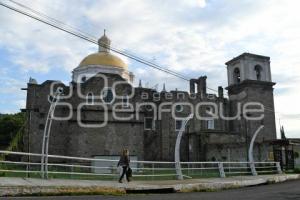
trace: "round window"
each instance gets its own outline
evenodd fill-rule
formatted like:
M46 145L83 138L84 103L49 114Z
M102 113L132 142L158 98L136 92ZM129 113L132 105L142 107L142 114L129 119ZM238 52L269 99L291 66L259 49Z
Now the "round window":
M102 98L105 103L112 103L114 99L114 94L111 88L107 88L103 90L102 93Z
M175 110L178 112L182 112L183 110L183 106L181 105L176 105Z

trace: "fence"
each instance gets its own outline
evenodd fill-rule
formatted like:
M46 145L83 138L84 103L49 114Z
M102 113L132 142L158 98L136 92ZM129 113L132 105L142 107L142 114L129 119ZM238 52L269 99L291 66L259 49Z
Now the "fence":
M54 178L77 178L84 179L115 180L119 177L120 170L117 166L118 160L114 160L93 158L76 157L53 155L48 155L49 161L48 165L47 177ZM240 175L252 175L251 166L253 164L258 174L264 174L281 173L280 163L274 162L256 162L252 163L246 162L181 162L180 164L183 177L188 178L221 177ZM5 155L6 159L0 161L0 171L4 176L39 177L43 177L41 173L41 162L39 162L44 155L41 154L5 151L0 151L0 155ZM176 174L176 162L142 161L132 161L133 177L137 180L155 180L176 179L178 174ZM34 160L37 162L28 162L28 158L30 156L30 160Z

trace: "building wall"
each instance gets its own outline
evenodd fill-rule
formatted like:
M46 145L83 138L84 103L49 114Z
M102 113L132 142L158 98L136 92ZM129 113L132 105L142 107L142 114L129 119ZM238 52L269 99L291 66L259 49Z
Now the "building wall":
M299 157L295 158L295 166L296 168L300 168L300 146L298 145L297 147L295 144L294 148L294 152L297 152L298 156Z
M264 116L262 120L248 120L242 115L240 120L232 121L231 131L238 132L242 133L250 141L255 132L259 126L263 124L265 127L257 137L257 141L268 141L276 139L276 133L275 118L274 109L273 88L273 84L265 82L245 81L240 84L232 86L228 88L229 94L232 99L230 102L231 106L230 110L232 116L236 115L238 107L243 107L247 103L255 102L256 103L261 103L264 107L264 112L262 113ZM251 114L251 118L259 115ZM259 108L257 107L251 107L254 108Z
M60 102L67 102L72 104L73 108L73 115L71 119L64 121L59 121L53 120L51 130L49 146L49 154L73 156L86 157L91 157L95 155L119 155L122 149L126 148L130 149L131 153L137 156L139 160L144 160L143 129L143 119L120 122L112 118L112 113L109 111L108 118L109 120L108 125L102 128L83 128L78 125L77 110L79 104L87 101L78 97L77 93L74 93L71 98L61 99ZM29 133L24 136L25 147L25 151L29 151L32 153L42 153L42 143L43 133L49 107L48 96L50 92L50 87L53 82L48 81L40 85L34 84L28 85L27 104L27 116L31 118L27 129ZM90 105L82 107L81 115L82 123L86 124L103 123L103 109L101 112L101 107L94 105ZM92 92L95 94L100 94L101 89L101 79L90 79L82 88L82 93L86 95L87 93ZM55 116L66 117L70 111L68 107L56 105ZM112 76L109 80L109 87L114 81L123 80L118 76ZM62 84L56 84L56 87L61 86L65 89L65 96L70 89ZM125 91L127 88L119 88L118 91ZM111 105L107 105L108 110L112 110ZM76 85L72 85L73 89L76 92ZM38 158L31 158L37 161Z
M64 89L64 96L68 96L71 91L75 91L69 98L61 99L60 102L71 103L73 114L72 118L64 121L53 121L50 139L49 154L85 157L92 157L96 155L109 156L118 155L123 148L127 148L140 160L157 160L174 161L175 144L178 132L175 128L176 123L170 111L163 112L161 118L155 120L155 125L152 130L144 130L145 117L154 117L157 110L147 108L147 106L135 107L139 103L147 103L154 104L157 108L164 103L171 104L163 107L170 110L173 104L188 102L195 106L199 103L204 102L217 103L217 110L223 110L225 115L235 115L238 103L244 104L251 101L257 101L268 107L274 109L273 94L273 83L260 81L246 80L240 84L228 87L229 99L223 97L223 92L219 92L218 96L206 93L206 76L191 80L191 92L181 91L171 91L172 98L166 98L166 91L161 92L141 87L135 88L135 94L130 101L134 106L133 110L118 114L123 115L137 114L139 118L121 121L114 119L111 112L114 104L123 101L117 98L114 103L107 105L108 113L108 125L101 128L86 128L78 126L78 112L84 124L103 123L103 108L98 105L85 105L79 113L78 105L87 101L85 98L80 98L76 92L79 86L73 82L69 87L61 83L56 83L54 89L59 86ZM268 159L269 147L267 141L276 139L275 118L274 113L266 110L264 120L253 122L246 121L242 118L231 122L220 119L214 120L214 129L209 129L205 120L199 120L194 116L187 125L181 145L181 160L188 161L222 160L243 161L247 158L247 151L253 134L259 125L263 123L265 127L258 137L255 149L255 159L263 161ZM30 120L27 127L28 133L24 136L25 150L34 153L41 153L41 144L43 132L49 106L48 98L53 81L47 81L42 84L28 84L27 97L27 116ZM81 93L86 96L90 92L99 97L104 86L104 80L100 77L93 77L80 85ZM112 74L105 74L108 78L108 87L112 87L115 82L125 80L121 76ZM124 84L115 89L115 93L122 96L132 90L132 86ZM66 106L57 106L55 116L66 117L70 111ZM183 111L175 112L177 117L187 117L191 111L188 106L183 106ZM206 109L204 105L200 110L201 116L207 116ZM198 84L196 92L193 84ZM146 93L149 98L142 98ZM102 101L95 99L95 103ZM197 98L191 98L192 94ZM161 98L156 98L157 94Z

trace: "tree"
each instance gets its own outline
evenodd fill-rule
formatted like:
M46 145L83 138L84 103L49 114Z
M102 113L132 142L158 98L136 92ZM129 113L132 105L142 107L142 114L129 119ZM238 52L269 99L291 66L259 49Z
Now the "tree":
M287 140L286 139L284 128L285 127L281 126L280 131L281 135L281 139L283 140Z
M1 114L0 117L0 147L1 149L5 149L9 146L11 142L15 137L21 130L24 126L25 122L25 114L23 113L18 113L14 114Z

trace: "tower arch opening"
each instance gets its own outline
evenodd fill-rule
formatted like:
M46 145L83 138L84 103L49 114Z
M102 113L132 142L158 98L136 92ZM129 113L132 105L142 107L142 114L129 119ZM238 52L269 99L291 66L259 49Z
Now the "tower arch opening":
M239 68L235 68L234 70L233 77L234 75L233 79L234 77L234 82L237 84L241 82L241 81L240 69Z
M259 65L255 65L254 69L256 78L256 80L260 80L258 81L262 80L262 67Z

